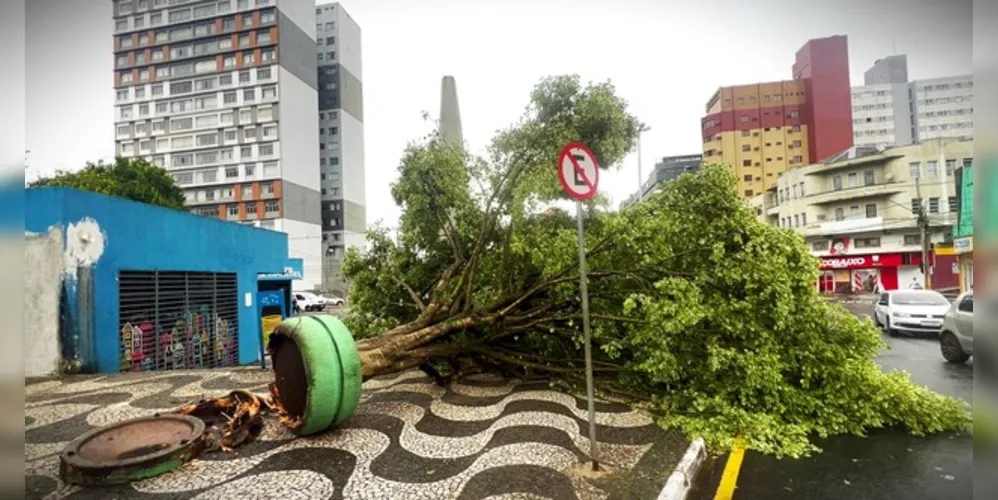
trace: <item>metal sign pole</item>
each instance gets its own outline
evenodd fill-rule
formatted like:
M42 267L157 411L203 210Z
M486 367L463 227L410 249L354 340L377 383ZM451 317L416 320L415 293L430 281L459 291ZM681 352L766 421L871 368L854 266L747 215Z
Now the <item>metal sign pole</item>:
M580 290L582 307L584 336L585 340L585 353L586 373L590 447L590 455L593 470L599 470L598 457L598 443L596 437L595 408L594 399L594 382L592 358L592 346L590 326L588 290L584 243L583 210L582 201L576 201L577 213L580 278Z

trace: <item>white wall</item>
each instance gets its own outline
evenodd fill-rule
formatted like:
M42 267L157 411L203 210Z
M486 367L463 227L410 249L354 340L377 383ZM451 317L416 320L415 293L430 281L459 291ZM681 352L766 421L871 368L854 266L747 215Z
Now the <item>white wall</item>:
M349 231L343 231L343 242L345 247L354 247L362 250L366 250L366 239L365 234L361 233L357 233Z
M59 227L53 227L46 235L25 235L24 309L23 342L24 375L29 377L50 375L57 372L60 357L59 330L60 300L63 265L63 232Z
M319 190L318 99L316 90L309 86L281 66L279 73L279 94L280 118L279 127L281 170L283 179L317 191Z
M289 219L276 219L274 228L288 234L288 248L289 258L303 258L303 279L292 281L294 290L310 290L321 284L322 277L321 260L321 226L316 224L310 224Z
M360 27L348 14L340 4L336 10L336 38L337 61L359 80L363 81L362 68L362 36Z
M342 171L342 192L345 199L361 205L366 205L366 192L364 143L364 131L363 124L344 110L339 109L340 125L340 163Z
M907 289L914 278L915 279L924 286L924 281L919 266L900 266L898 269L898 287L901 289Z
M315 32L314 28L315 24L315 0L278 0L277 4L277 8L303 31L310 36L313 41L315 40Z

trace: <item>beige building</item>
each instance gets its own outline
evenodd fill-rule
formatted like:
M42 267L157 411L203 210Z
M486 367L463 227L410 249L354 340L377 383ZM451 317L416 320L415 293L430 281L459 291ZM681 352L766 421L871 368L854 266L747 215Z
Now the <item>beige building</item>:
M920 192L929 222L929 239L935 246L950 246L958 205L953 173L956 167L972 163L972 142L955 139L934 139L918 144L888 149L854 147L824 162L790 170L780 175L775 187L753 201L762 219L771 224L794 230L803 236L813 254L822 258L822 289L826 291L855 291L863 289L908 287L913 281L924 282L921 266L921 239L917 216ZM930 257L932 288L957 287L957 279L948 260L952 257L940 255Z

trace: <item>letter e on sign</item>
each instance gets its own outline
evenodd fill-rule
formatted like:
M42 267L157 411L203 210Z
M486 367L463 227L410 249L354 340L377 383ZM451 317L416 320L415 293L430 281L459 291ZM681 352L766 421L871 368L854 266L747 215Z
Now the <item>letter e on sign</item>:
M565 146L558 157L558 174L563 188L568 195L577 200L583 201L592 198L597 192L599 177L599 167L594 155L584 144L573 142Z

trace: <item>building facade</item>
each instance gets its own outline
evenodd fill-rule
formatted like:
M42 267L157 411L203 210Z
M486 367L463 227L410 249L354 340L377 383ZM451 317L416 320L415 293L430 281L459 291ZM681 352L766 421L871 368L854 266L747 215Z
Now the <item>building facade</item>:
M814 255L821 258L821 290L828 292L873 291L876 287L891 289L907 287L914 281L923 282L921 267L922 240L916 214L921 206L925 208L929 224L928 239L931 245L950 246L952 242L952 228L957 221L958 199L954 177L958 167L971 164L973 160L972 142L952 139L936 139L913 145L888 149L854 147L824 162L789 171L780 176L774 189L769 192L761 209L762 217L771 224L796 231L802 236ZM953 270L957 258L952 255L931 255L931 286L938 289L949 289L958 287L958 273Z
M701 121L704 155L704 161L731 165L738 179L738 193L748 199L773 187L779 175L787 170L817 162L852 146L852 119L850 101L847 40L844 35L808 41L797 53L792 70L793 80L726 87L717 90L707 103L705 116Z
M697 154L689 155L664 157L656 162L653 170L643 185L640 192L631 197L626 203L629 204L637 202L639 197L643 200L647 199L659 190L663 184L673 180L685 173L697 173L702 163L702 155Z
M316 5L316 38L319 90L319 155L322 209L323 274L322 289L334 293L345 294L346 285L342 273L343 258L347 247L363 248L365 243L366 215L361 28L339 3Z
M58 318L57 328L29 329L34 375L49 375L63 369L102 373L231 367L260 362L263 356L260 296L277 294L285 305L290 304L291 283L301 277L302 260L289 258L289 238L286 234L89 192L66 188L37 188L24 190L26 233L55 235L55 258L33 255L34 238L25 255L37 264L28 268L29 282L54 300L31 303L24 317Z
M873 67L865 73L865 85L852 88L852 100L854 141L857 146L885 147L906 145L937 138L952 138L968 140L973 136L973 79L971 75L922 80L908 81L906 55L897 55L876 61Z
M974 242L973 238L974 232L974 169L972 164L967 164L962 166L955 171L955 177L959 211L956 222L953 227L953 249L958 258L959 289L961 293L974 288L974 271L973 258Z
M314 288L320 281L320 226L318 120L311 119L317 106L317 79L314 65L313 6L309 0L187 0L113 0L116 113L116 154L126 157L142 157L169 170L185 194L192 213L244 223L287 233L292 256L304 259L305 278L295 286Z

